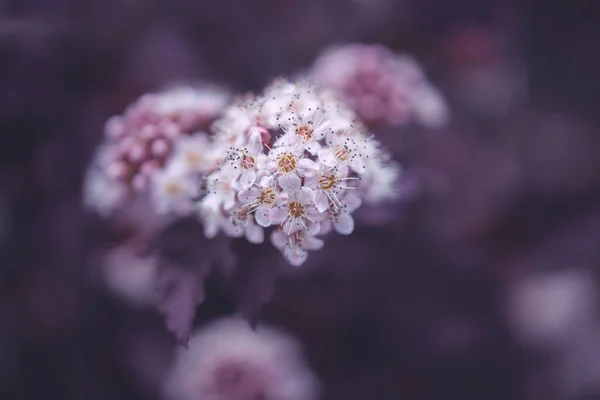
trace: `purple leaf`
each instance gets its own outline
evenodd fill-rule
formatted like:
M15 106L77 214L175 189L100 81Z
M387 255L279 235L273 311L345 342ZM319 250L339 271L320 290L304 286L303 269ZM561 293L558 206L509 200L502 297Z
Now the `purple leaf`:
M233 273L232 279L237 303L237 308L244 318L248 320L253 327L256 324L259 313L262 307L272 299L274 293L280 257L274 249L269 243L258 245L251 244L243 240L239 240L234 243L234 249L238 262Z
M158 306L158 310L164 315L166 325L169 331L173 333L178 341L186 347L189 340L192 322L194 318L196 306L200 304L204 299L204 279L210 268L205 265L198 267L193 267L187 268L163 262L159 266L157 277L157 288L161 295L161 300Z
M194 220L186 219L177 221L168 227L155 238L149 251L157 254L160 260L157 276L156 286L161 298L157 307L163 315L168 330L173 333L178 341L187 347L197 306L204 301L204 280L211 270L224 262L230 256L229 239L220 237L210 240L205 238L201 225Z

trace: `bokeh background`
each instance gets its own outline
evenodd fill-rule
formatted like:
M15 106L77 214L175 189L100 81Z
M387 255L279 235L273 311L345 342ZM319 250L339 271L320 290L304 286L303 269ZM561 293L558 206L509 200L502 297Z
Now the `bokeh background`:
M160 381L167 370L175 343L156 311L134 308L113 297L100 282L94 254L123 240L80 206L84 172L102 135L104 123L141 95L169 83L199 80L222 83L236 92L258 91L274 77L307 68L326 46L347 43L382 43L393 50L414 55L448 100L452 114L451 124L439 131L414 126L383 129L377 133L416 184L415 192L370 226L362 226L350 237L329 237L325 248L305 267L280 274L274 298L264 309L260 319L283 327L301 340L309 364L324 386L323 399L600 399L600 328L596 298L600 256L600 144L597 108L600 89L600 9L593 1L393 0L195 0L3 0L0 11L0 399L120 400L160 399ZM197 310L196 327L235 310L231 292L221 276L208 277L206 302Z

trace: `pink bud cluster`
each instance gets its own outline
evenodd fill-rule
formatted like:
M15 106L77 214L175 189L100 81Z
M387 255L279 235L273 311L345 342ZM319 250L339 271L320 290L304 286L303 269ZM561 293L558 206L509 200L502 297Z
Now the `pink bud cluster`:
M215 161L208 158L206 151L210 141L206 130L221 114L230 99L229 93L216 86L180 86L158 93L146 94L129 106L123 114L109 119L105 127L105 137L90 167L85 181L84 194L86 206L107 217L134 198L150 199L156 214L183 214L191 212L191 198L196 193L197 177L203 173L216 168Z
M404 125L413 120L426 126L435 128L445 124L448 118L447 107L440 93L430 84L418 63L409 56L395 54L386 47L379 45L351 44L328 49L317 58L310 72L313 78L318 84L336 91L366 124L373 125L384 123L392 125Z
M108 140L114 144L113 160L109 164L107 171L110 177L126 183L135 191L142 191L148 188L153 175L164 166L174 147L174 141L183 135L189 135L195 132L206 129L228 102L228 96L223 92L217 92L205 89L199 90L192 87L179 87L165 93L145 95L126 109L123 115L112 117L106 124L106 135Z

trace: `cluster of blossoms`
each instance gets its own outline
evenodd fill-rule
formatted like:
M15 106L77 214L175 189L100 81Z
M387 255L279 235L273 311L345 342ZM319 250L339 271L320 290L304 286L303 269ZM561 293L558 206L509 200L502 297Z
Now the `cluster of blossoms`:
M254 331L244 320L237 318L227 318L212 323L191 338L188 349L179 350L170 373L165 382L165 395L170 400L253 400L257 399L272 400L313 400L318 397L319 387L317 379L304 363L299 344L292 338L277 330L260 325Z
M190 212L188 199L192 194L198 174L215 168L214 161L206 158L206 149L209 139L205 131L220 114L229 102L229 94L219 88L210 86L179 86L161 93L143 95L121 115L113 117L106 123L104 140L88 173L85 190L86 204L105 216L109 216L130 199L140 195L149 196L157 214Z
M372 125L383 123L394 125L404 125L412 120L435 129L445 124L448 119L448 109L439 91L430 84L418 63L412 58L406 55L395 54L385 47L380 45L351 44L328 49L316 60L310 72L316 83L337 92L365 123Z
M318 237L332 231L347 235L354 230L353 213L364 200L374 203L396 196L395 181L399 172L398 167L390 162L378 143L355 119L354 113L343 106L332 92L320 90L306 81L292 82L278 80L265 89L261 96L245 96L224 112L224 116L213 125L214 136L209 151L223 160L218 168L204 178L205 196L198 202L198 211L204 225L206 237L214 237L220 230L232 237L244 236L252 243L264 242L264 228L275 226L270 240L292 265L300 265L307 259L308 251L320 249L324 242Z

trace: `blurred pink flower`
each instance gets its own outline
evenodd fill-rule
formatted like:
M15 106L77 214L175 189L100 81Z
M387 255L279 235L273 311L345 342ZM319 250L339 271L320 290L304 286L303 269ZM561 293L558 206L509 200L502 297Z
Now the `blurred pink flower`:
M258 399L271 400L309 400L318 398L318 387L316 378L303 362L298 344L291 338L277 331L260 325L254 331L244 319L232 317L215 322L192 337L189 343L189 350L181 349L177 354L171 373L166 382L165 389L168 398L174 400L254 400Z
M345 101L349 104L363 121L371 125L386 123L392 125L404 125L414 120L428 127L440 127L448 121L448 111L442 96L427 80L421 68L414 59L406 55L395 54L382 45L351 44L327 49L317 59L312 67L311 74L318 84L334 90Z

